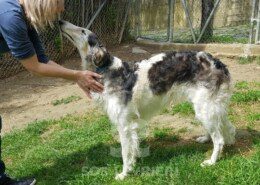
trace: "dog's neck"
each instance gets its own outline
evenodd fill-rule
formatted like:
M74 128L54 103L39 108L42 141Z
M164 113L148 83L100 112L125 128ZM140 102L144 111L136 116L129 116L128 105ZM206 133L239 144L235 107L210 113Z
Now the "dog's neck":
M86 57L81 57L82 59L82 66L83 70L89 70L94 71L99 74L103 74L110 70L114 70L118 69L123 66L122 61L122 60L118 58L113 56L110 56L102 59L103 61L104 59L103 64L104 65L98 66L93 65L93 62L89 61L88 60Z
M113 56L109 58L111 59L110 64L110 65L108 69L111 70L115 70L121 68L123 65L123 61L120 59L116 57Z
M95 67L97 68L95 69L96 73L101 74L102 74L106 73L113 64L114 57L107 53L102 57L102 58L100 62L99 61L100 65Z

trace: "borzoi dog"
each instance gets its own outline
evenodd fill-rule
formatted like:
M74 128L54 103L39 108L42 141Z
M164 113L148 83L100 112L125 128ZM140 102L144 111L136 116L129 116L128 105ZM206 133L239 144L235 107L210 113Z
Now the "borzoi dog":
M197 138L197 142L204 143L212 139L214 149L210 158L201 163L202 167L215 164L223 148L224 144L233 144L235 140L235 128L228 120L226 108L230 98L230 75L228 70L224 64L219 60L204 52L170 52L162 53L136 63L127 63L116 57L109 54L105 47L100 44L96 35L89 30L76 26L64 21L59 22L62 33L78 48L82 60L84 69L94 70L103 75L104 92L98 95L102 99L104 107L111 121L116 127L119 133L119 138L121 143L123 163L123 171L115 177L123 180L132 169L139 154L139 144L138 129L142 120L148 120L169 103L174 98L178 98L178 93L185 96L193 105L197 119L201 122L207 132L204 136Z

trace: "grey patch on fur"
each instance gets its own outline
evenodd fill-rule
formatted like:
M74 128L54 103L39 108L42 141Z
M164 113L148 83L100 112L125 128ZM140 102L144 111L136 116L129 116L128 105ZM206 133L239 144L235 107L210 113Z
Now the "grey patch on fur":
M109 54L110 53L103 51L105 52L102 56L102 57L98 62L96 61L92 61L93 63L98 64L100 65L96 66L96 71L99 72L99 71L102 73L104 82L105 81L109 81L108 89L109 93L113 93L120 94L122 100L126 105L132 98L133 92L133 88L136 83L137 79L137 75L134 71L138 70L138 65L137 65L133 62L122 62L122 67L121 67L117 69L112 69L108 68L112 65L113 65L114 57Z
M124 103L125 104L127 104L132 98L133 92L133 88L136 83L138 77L136 73L134 72L138 69L136 68L130 67L130 66L127 62L123 62L121 67L117 69L113 69L107 70L104 74L104 79L106 79L110 82L109 87L109 89L113 91L113 93L119 93L121 96Z
M191 51L189 52L167 52L163 60L158 62L154 64L148 72L148 76L150 83L150 87L155 95L160 95L166 93L172 86L174 84L188 83L193 84L197 83L198 81L203 82L204 86L208 88L218 88L224 82L230 79L229 73L225 65L217 59L213 58L210 54L206 53L202 55L197 56L198 52Z

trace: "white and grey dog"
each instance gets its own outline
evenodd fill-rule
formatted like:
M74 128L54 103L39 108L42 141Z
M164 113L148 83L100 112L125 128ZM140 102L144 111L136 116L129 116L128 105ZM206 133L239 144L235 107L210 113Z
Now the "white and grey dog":
M104 107L111 121L117 127L121 144L123 163L123 171L115 177L123 180L132 169L139 154L139 144L138 129L142 120L148 120L168 104L174 98L178 98L178 93L185 96L193 105L197 119L201 122L207 132L204 136L197 138L198 142L203 143L212 140L214 148L211 158L201 163L202 167L215 164L223 148L224 144L233 144L235 141L235 128L228 120L226 108L230 98L230 75L228 70L224 64L219 60L204 52L170 52L162 53L136 63L127 63L116 57L110 55L104 47L99 42L95 34L88 30L60 20L59 24L63 34L78 48L84 67L89 70L95 70L103 75L104 91L101 95Z

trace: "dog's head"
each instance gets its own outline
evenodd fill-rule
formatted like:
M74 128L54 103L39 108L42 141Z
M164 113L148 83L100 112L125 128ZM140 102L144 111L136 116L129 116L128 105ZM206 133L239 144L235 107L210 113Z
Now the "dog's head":
M90 65L94 65L94 67L99 67L99 68L105 66L109 60L110 56L106 49L100 42L95 34L89 30L88 29L76 26L66 21L60 20L59 23L60 29L63 35L67 38L76 46L80 53L82 60L83 61L87 61L91 63L87 64L93 67L93 66Z

